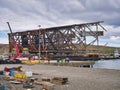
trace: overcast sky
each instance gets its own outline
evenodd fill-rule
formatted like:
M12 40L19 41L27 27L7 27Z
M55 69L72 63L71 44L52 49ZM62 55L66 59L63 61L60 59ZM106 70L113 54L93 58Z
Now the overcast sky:
M111 46L120 47L120 0L0 0L0 43L8 43L7 34L9 31L8 27L6 23L6 22L10 22L13 32L16 31L20 31L27 30L36 29L40 28L37 26L40 25L43 27L51 27L56 26L73 24L90 22L103 21L105 22L102 24L107 30L107 32L104 32L104 36L100 38L100 44L103 45Z

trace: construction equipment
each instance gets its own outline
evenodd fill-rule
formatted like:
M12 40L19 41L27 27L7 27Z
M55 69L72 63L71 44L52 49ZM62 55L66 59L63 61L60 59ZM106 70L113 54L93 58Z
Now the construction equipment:
M10 36L12 40L13 45L15 49L16 53L13 57L10 57L10 60L15 60L15 59L20 57L20 52L17 44L16 43L16 42L13 35L12 30L10 26L9 22L7 22L11 35Z
M29 48L23 46L23 50L22 48L23 51L20 55L20 52L21 48L19 51L17 40L16 42L16 37L12 31L11 27L9 23L10 22L7 22L10 32L9 37L10 35L10 39L12 43L12 54L9 59L14 62L15 61L18 59L22 61L23 60L25 59L23 58L28 58L27 61L26 59L24 63L24 61L21 63L26 64L38 64L39 62L40 61L36 60L35 55L31 55L29 52ZM23 38L25 38L24 36ZM44 44L43 43L43 45L44 45Z
M29 79L27 80L23 83L23 88L34 88L33 82L35 81L31 79Z

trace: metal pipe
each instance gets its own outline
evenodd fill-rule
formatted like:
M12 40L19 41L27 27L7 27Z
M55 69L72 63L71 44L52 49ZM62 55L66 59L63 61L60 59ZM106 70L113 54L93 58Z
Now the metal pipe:
M14 43L14 38L12 30L10 26L9 22L5 22L7 23L11 34L10 35L10 36L12 39Z
M39 32L39 64L40 62L41 56L41 52L40 41L40 29ZM42 25L38 25L39 29L41 26Z

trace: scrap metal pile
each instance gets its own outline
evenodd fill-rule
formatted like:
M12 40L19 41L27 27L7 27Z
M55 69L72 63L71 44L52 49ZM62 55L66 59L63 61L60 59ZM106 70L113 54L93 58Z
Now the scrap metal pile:
M6 60L1 59L0 62L0 64L21 64L21 60L17 59L13 60L6 59Z
M22 66L17 66L19 67L13 67L11 68L5 67L3 71L2 69L0 72L0 90L18 90L18 87L21 90L55 90L55 85L63 85L67 84L68 80L68 78L64 77L51 77L53 78L47 77L40 77L42 76L38 73L34 73L31 71L24 71L22 70Z

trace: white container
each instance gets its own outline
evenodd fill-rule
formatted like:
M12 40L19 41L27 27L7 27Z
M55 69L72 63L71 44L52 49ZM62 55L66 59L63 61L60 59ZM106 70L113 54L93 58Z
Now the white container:
M32 71L26 71L25 73L28 77L32 77Z

